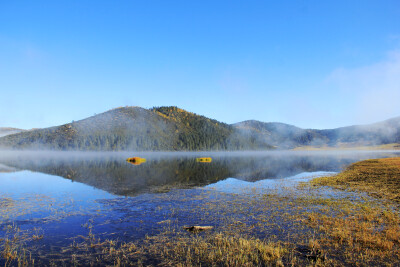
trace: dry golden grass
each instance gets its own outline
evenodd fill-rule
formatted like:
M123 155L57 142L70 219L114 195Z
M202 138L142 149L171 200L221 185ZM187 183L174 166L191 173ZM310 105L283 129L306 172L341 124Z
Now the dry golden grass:
M312 187L329 186L337 189L369 193L373 198L362 197L356 200L352 199L341 199L330 201L320 199L318 203L324 203L325 208L318 211L306 212L304 222L321 233L317 240L319 244L332 255L336 253L341 262L351 265L398 265L400 261L400 217L398 208L400 188L400 158L386 158L361 161L353 164L343 172L335 176L316 178L308 184Z
M178 238L173 238L166 236L157 236L149 238L146 242L146 246L148 253L158 255L161 260L160 265L187 266L283 266L282 258L288 254L288 249L278 242L264 241L253 237L233 236L226 233L213 233L206 235L202 235L182 236Z
M333 177L323 177L315 179L310 183L316 186L330 186L336 188L348 190L358 190L367 192L375 197L382 198L395 201L400 203L400 157L395 158L373 159L354 163L343 172Z
M238 235L232 235L228 233L210 233L205 235L189 234L182 232L176 232L176 230L167 229L158 235L150 236L139 242L122 242L115 240L106 240L102 241L96 238L92 235L85 237L81 237L83 241L78 243L74 242L70 246L63 249L62 253L53 257L50 261L53 266L70 265L74 265L131 266L284 266L283 259L287 262L289 258L295 263L296 257L291 257L294 253L290 254L288 250L293 250L293 246L288 249L289 245L279 242L265 241L252 237L246 237Z
M303 221L308 225L321 232L317 239L320 245L326 253L343 263L350 264L361 263L365 265L399 262L400 250L399 227L400 219L398 214L379 206L369 206L358 203L352 204L348 203L346 209L339 205L334 207L330 214L322 214L319 212L310 212L304 214L308 217Z
M26 248L25 243L33 238L26 233L22 231L18 226L13 225L9 225L4 229L6 234L4 239L0 239L0 259L4 259L4 266L34 266L35 261L32 257L31 252Z

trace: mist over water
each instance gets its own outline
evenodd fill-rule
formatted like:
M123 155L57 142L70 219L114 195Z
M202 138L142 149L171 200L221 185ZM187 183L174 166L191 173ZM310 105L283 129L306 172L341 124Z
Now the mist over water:
M145 236L158 234L170 224L179 229L186 225L212 225L217 229L225 225L227 203L235 203L242 212L228 214L232 220L254 224L252 217L246 216L250 211L255 214L275 211L258 210L259 206L253 201L272 189L276 193L314 176L329 175L341 171L352 163L364 159L399 156L399 151L314 151L222 152L115 152L101 153L97 152L1 151L0 156L0 226L0 236L5 236L8 225L16 225L24 231L41 231L45 236L32 244L49 255L55 255L67 247L71 247L71 242L82 240L82 236L88 236L88 225L90 225L90 233L103 240L110 239L122 241L142 240ZM146 162L139 165L134 165L126 161L127 157L137 156L146 158ZM212 157L212 163L197 162L196 157Z
M315 152L297 151L239 152L144 152L140 153L126 152L59 152L10 151L0 153L0 171L5 172L24 170L43 173L82 183L115 195L128 196L134 196L141 193L156 192L164 192L174 188L188 188L208 185L229 178L252 182L267 179L280 179L296 175L305 172L339 172L353 162L365 159L396 156L399 152L393 151L319 151ZM125 161L129 156L138 156L146 158L146 162L137 166ZM212 157L212 163L202 163L196 162L196 157Z

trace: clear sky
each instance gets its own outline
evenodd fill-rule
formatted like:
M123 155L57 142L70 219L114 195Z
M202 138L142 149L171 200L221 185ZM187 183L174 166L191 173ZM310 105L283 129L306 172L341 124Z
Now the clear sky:
M371 123L400 115L400 0L292 1L224 1L220 0L182 1L77 1L22 1L0 0L0 127L34 128L54 126L81 119L120 106L137 106L146 107L172 105L228 123L252 119L268 122L277 121L308 128L331 128L355 124Z

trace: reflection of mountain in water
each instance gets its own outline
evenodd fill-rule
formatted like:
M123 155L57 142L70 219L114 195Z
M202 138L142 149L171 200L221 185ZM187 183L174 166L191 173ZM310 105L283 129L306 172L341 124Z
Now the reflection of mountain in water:
M49 156L19 155L0 157L0 163L20 169L25 169L60 176L75 181L90 185L117 195L133 195L145 192L158 192L175 188L202 186L232 177L248 181L255 181L266 179L282 178L295 175L303 172L326 171L339 171L348 164L362 159L385 156L382 154L378 155L364 154L350 154L343 156L328 154L307 155L293 153L283 154L271 154L252 156L245 156L238 154L231 156L214 156L212 163L198 163L194 156L171 157L156 156L149 158L146 163L136 166L129 163L121 156L81 156Z

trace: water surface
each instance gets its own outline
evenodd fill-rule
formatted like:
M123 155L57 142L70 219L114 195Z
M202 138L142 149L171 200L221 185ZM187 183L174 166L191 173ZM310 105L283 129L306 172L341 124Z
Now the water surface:
M334 152L276 152L196 153L97 153L75 152L5 152L0 154L0 230L0 236L6 235L5 226L13 224L27 231L39 231L44 237L35 243L50 251L56 251L82 236L93 234L97 237L130 241L160 232L168 225L173 224L178 227L189 225L211 225L216 228L227 223L228 218L233 218L237 221L250 222L252 216L264 216L253 199L271 190L275 193L313 177L331 175L342 170L351 163L364 159L399 156L399 152L394 151ZM124 159L131 156L144 156L148 160L140 165L132 165ZM213 159L211 163L196 162L196 157L209 156ZM236 210L227 214L229 205L235 206Z

